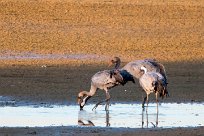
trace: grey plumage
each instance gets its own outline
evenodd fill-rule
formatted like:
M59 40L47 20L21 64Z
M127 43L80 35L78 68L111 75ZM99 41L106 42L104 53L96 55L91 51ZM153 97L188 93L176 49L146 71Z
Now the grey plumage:
M125 70L116 69L119 67L120 60L119 62L118 60L115 67L116 68L112 70L108 70L100 71L93 75L91 79L91 87L89 92L85 91L81 91L78 95L78 104L80 105L80 109L83 109L84 106L89 98L90 98L95 94L98 89L104 90L106 94L106 99L97 103L95 107L93 109L97 107L100 103L105 102L106 102L106 108L104 109L108 110L109 102L110 98L109 89L121 84L123 85L129 81L135 82L132 76Z
M97 72L91 79L91 85L97 87L99 89L106 90L106 88L109 89L113 87L118 84L119 84L114 76L113 75L111 79L110 70L105 70L103 71ZM118 76L119 76L123 77L122 76L118 74Z
M143 108L146 101L148 106L148 97L150 93L155 93L156 97L156 101L158 102L158 93L163 99L163 97L168 95L166 80L164 76L158 72L147 72L147 69L143 66L139 69L145 73L139 78L139 82L141 86L146 93L147 95L144 99L142 106L143 106Z
M115 66L113 70L106 70L98 72L91 78L91 87L89 92L85 91L81 91L78 95L78 102L80 106L80 109L83 109L84 106L88 100L90 98L95 94L98 89L104 90L106 94L106 99L97 103L95 107L93 109L97 107L100 103L105 102L106 102L106 110L108 109L109 103L110 98L109 89L121 84L123 85L127 83L129 81L135 82L133 77L140 79L144 73L145 72L141 71L141 67L143 66L146 68L147 72L154 72L160 74L163 79L161 80L156 80L156 77L158 77L158 74L157 76L153 74L154 75L151 79L151 84L155 90L162 90L158 88L163 88L163 86L167 87L167 82L166 73L163 65L155 60L154 59L150 59L140 60L130 62L127 64L121 69L119 69L120 63L121 63L120 58L116 57L110 62L115 64ZM145 88L147 86L142 84L141 82L141 86ZM144 76L141 80L140 82L146 77ZM150 91L151 93L152 91L152 87ZM148 100L148 95L146 99ZM149 91L145 91L148 92L149 95ZM144 84L146 84L145 81Z
M150 93L155 92L156 96L156 100L158 92L163 99L164 95L168 96L167 85L167 78L165 69L163 65L159 62L154 59L145 59L143 60L138 60L130 62L123 67L122 69L127 71L128 72L133 76L138 79L142 88L143 88L147 95L144 99L142 106L144 107L144 103L147 101L148 104L148 97ZM141 67L145 67L147 73L145 75L143 70L141 70Z
M159 62L154 59L146 59L142 60L138 60L130 62L127 64L121 69L126 70L128 71L126 72L128 72L136 78L139 79L143 74L141 70L140 69L142 66L146 67L148 73L149 72L158 72L163 75L164 78L166 83L167 83L167 78L165 69L163 65Z

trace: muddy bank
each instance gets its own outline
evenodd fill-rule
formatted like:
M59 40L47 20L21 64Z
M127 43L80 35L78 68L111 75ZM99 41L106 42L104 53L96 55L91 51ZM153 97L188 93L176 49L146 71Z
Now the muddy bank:
M9 100L15 101L16 104L24 105L31 104L76 104L76 99L77 95L80 90L89 90L90 86L90 80L92 75L98 71L108 69L108 65L104 64L97 64L97 65L93 63L89 64L79 63L79 65L69 65L71 64L57 65L52 64L48 65L47 64L37 65L8 65L0 68L0 83L0 96L4 96L4 98ZM168 89L170 93L170 97L160 101L163 102L197 102L204 101L204 95L203 91L204 85L204 74L203 72L204 66L202 62L192 63L164 63L167 72L169 85L168 84ZM142 92L137 79L135 84L130 82L124 86L118 86L110 90L111 96L111 102L142 102ZM89 103L95 103L99 100L104 99L105 95L104 92L99 90L94 97L90 99ZM154 95L150 95L150 101L154 101L155 97Z
M190 136L203 136L204 134L204 127L190 128L178 128L164 129L160 128L156 129L140 129L120 128L110 128L84 127L66 127L60 126L62 127L53 127L33 128L27 128L29 127L21 128L0 128L0 135L13 135L17 136L30 135L36 135L40 136L49 135L63 135L72 136L77 135L84 136L88 135L92 136L105 135L103 136L114 135L121 135L136 136L134 135L143 136L149 135L154 136L162 135L169 136L175 135Z

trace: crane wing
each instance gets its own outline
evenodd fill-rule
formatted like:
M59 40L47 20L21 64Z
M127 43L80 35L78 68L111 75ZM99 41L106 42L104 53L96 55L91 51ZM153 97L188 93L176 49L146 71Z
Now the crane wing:
M116 81L114 77L111 78L110 75L110 70L103 70L105 71L100 71L95 74L92 78L92 85L93 83L96 87L100 88L104 88L104 85L110 84L114 84L112 85L116 84Z

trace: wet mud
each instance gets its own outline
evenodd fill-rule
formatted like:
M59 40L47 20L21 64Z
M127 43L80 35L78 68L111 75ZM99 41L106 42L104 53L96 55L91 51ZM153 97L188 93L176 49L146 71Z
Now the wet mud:
M21 64L17 65L11 65L0 68L0 76L1 74L0 83L1 81L0 88L0 101L5 100L16 104L17 105L30 105L37 104L41 105L58 104L77 104L76 98L79 91L84 90L89 91L90 87L90 80L92 76L97 72L101 70L108 69L112 69L106 64L86 64L82 63L79 65L69 65L71 64L58 65L42 63L41 65L25 65ZM170 95L170 97L164 99L160 99L160 102L200 102L204 101L204 95L203 91L204 85L204 74L203 72L204 66L202 62L198 62L196 63L164 63L167 73L168 83L168 88ZM142 102L142 96L145 95L139 84L137 79L135 84L131 83L133 82L128 83L124 86L120 85L110 89L111 103L120 102L127 102L136 103ZM105 98L104 91L98 90L94 97L91 98L88 102L89 104L93 103L93 104ZM150 94L150 102L154 102L155 98L154 94ZM125 63L121 64L124 65Z

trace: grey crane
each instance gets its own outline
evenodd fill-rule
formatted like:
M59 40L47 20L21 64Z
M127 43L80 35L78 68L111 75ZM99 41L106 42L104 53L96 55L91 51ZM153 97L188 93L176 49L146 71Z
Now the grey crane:
M161 63L154 59L143 59L145 60L140 60L132 61L126 64L122 69L127 71L128 72L136 78L139 79L143 74L142 70L141 72L141 67L144 66L146 67L148 73L149 72L158 72L164 77L166 85L167 83L167 79L166 72L164 67Z
M148 98L150 93L155 93L156 97L156 101L158 105L158 92L160 96L160 97L164 98L164 96L168 96L167 86L165 77L161 74L158 72L147 72L147 68L144 66L143 65L140 69L144 74L139 78L139 82L141 86L146 93L146 96L143 101L142 106L144 108L145 101L146 102L148 107Z
M154 59L145 59L143 60L138 60L132 61L126 64L121 70L125 70L130 74L137 79L141 79L140 78L144 73L144 71L140 69L142 68L140 67L145 67L147 73L148 72L154 72L158 74L163 77L162 81L162 85L163 83L165 87L167 90L167 79L166 72L164 67L161 63ZM115 62L113 59L112 63L116 64L116 59ZM144 106L144 101L143 103L143 108ZM169 96L169 94L166 95ZM145 99L147 99L146 97Z
M122 70L118 69L120 65L120 60L117 56L114 61L115 63L115 69L111 70L108 70L100 71L93 75L91 79L91 84L90 91L83 91L79 92L78 97L78 104L80 105L80 109L81 111L88 100L89 99L95 94L98 89L104 90L106 95L106 99L99 102L95 105L93 109L96 109L98 105L104 102L106 102L105 110L108 110L109 108L110 97L109 90L110 89L116 86L121 84L123 85L127 83L129 81L133 81L131 82L135 83L134 80L133 76L126 71L127 70Z

